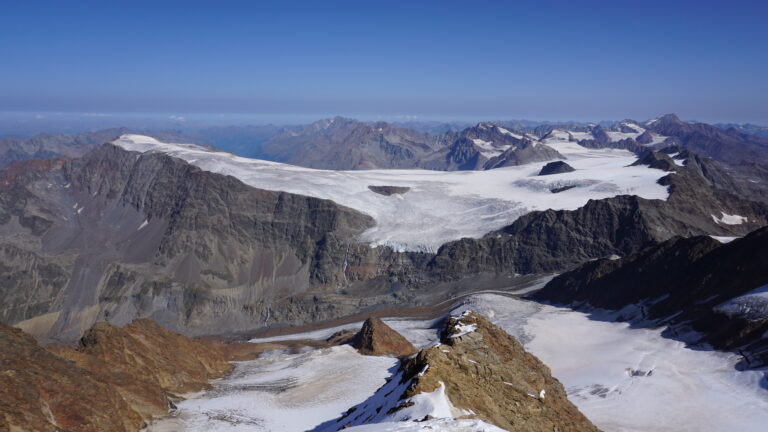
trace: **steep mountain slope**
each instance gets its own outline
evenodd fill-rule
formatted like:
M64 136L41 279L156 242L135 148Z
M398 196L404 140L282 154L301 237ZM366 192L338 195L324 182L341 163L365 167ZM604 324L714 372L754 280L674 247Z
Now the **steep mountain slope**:
M148 320L137 320L122 328L100 322L87 331L76 348L57 347L45 349L37 345L34 339L20 330L0 324L0 382L3 390L0 394L0 431L54 431L58 432L139 431L153 418L167 414L180 399L179 395L208 388L210 380L222 377L234 367L227 361L237 352L254 354L265 348L276 348L270 345L244 344L224 345L220 343L190 339L167 330Z
M54 334L75 339L96 320L107 319L122 325L137 316L151 316L170 328L201 326L199 330L210 331L214 315L224 328L237 328L242 317L249 317L268 300L306 291L312 281L340 279L343 261L327 259L344 253L344 240L372 225L371 218L324 200L250 188L233 178L204 172L179 160L160 154L139 155L107 144L84 157L65 164L58 170L29 172L0 193L2 206L3 272L2 321L14 323L35 317L21 326L39 337Z
M555 278L532 297L539 300L571 304L583 303L600 308L618 310L617 318L647 324L672 324L671 335L678 335L691 342L709 342L719 349L739 350L749 367L768 364L768 340L764 337L768 331L768 301L762 300L760 288L768 285L768 226L724 245L710 237L674 238L618 260L599 260L587 263ZM758 288L754 298L748 294Z
M597 257L606 257L612 255L625 256L676 235L687 236L708 234L726 236L743 235L768 223L768 207L764 204L746 200L713 186L695 170L679 166L667 155L654 153L664 167L675 172L662 178L659 183L670 186L670 194L667 200L652 200L626 195L600 200L590 200L586 205L575 210L533 212L522 216L506 227L478 239L464 239L443 245L429 263L430 270L447 278L512 268L519 273L554 272Z
M192 145L165 144L153 139L128 136L76 160L29 169L10 179L0 193L1 276L0 318L43 338L76 339L96 321L106 320L121 325L137 317L150 317L166 327L191 335L245 331L268 325L301 324L355 313L388 304L415 303L482 287L508 286L515 275L560 271L588 260L614 254L623 256L676 235L738 236L765 224L766 207L720 190L698 170L677 164L681 161L659 153L640 159L618 149L589 150L571 141L556 141L550 146L567 158L574 171L539 177L543 162L476 172L394 171L321 171L246 159ZM368 187L384 185L395 193L381 194Z
M32 430L49 432L71 431L75 432L118 431L138 431L144 424L142 419L121 396L119 392L108 384L100 381L92 374L68 361L49 352L38 345L34 339L20 330L0 323L0 409L0 431Z

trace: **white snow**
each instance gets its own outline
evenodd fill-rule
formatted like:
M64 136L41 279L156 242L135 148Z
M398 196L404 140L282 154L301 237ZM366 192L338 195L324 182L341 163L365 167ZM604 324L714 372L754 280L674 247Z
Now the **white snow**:
M719 312L732 316L743 318L749 320L758 320L768 317L768 285L764 285L753 290L747 293L717 305L714 309Z
M419 420L427 416L435 418L452 418L461 414L451 403L446 395L444 382L440 382L439 387L432 392L428 393L419 393L408 400L414 404L393 414L395 421L404 421L416 419Z
M465 419L461 420L449 419L433 419L422 422L395 422L379 423L357 426L343 430L346 432L504 432L504 430L480 420L471 420Z
M628 432L632 431L677 432L722 431L761 432L768 423L768 392L759 385L765 371L738 371L733 367L740 358L734 354L687 349L683 343L661 337L661 329L631 329L628 324L593 320L583 313L485 293L471 298L453 313L470 309L486 316L523 342L525 347L551 368L553 375L563 383L569 397L590 420L606 432ZM627 374L626 369L631 368L636 374Z
M654 132L651 132L652 141L649 143L643 145L648 147L663 143L668 137L666 136L660 135Z
M565 141L549 140L577 171L544 177L535 176L545 162L481 171L378 170L344 171L317 170L246 158L189 144L168 144L140 135L124 135L113 143L129 151L146 152L163 152L186 161L207 171L234 176L250 186L270 190L276 190L328 199L370 215L376 220L376 225L362 234L360 239L374 245L388 245L398 250L435 250L443 243L465 237L476 238L509 224L522 215L535 210L556 209L575 209L584 205L590 199L601 199L623 194L634 194L650 199L667 199L668 190L656 181L669 173L644 166L629 166L637 159L631 152L612 149L588 149L567 141L567 131ZM410 186L410 191L399 197L376 194L367 189L369 185ZM550 192L551 186L571 181L577 187L555 194Z
M523 136L512 132L502 127L498 126L495 127L503 134L505 134L517 139L521 139L524 137Z
M610 139L610 140L614 142L630 138L635 139L642 133L634 132L624 132L606 131L606 133Z
M689 349L682 343L661 337L662 329L632 329L628 324L592 320L587 314L494 294L479 294L467 298L450 314L457 316L469 310L482 314L520 340L527 349L542 360L565 386L568 396L589 419L605 432L679 432L718 431L762 432L768 420L768 392L759 385L765 371L737 371L734 366L740 357L731 354ZM389 408L401 402L398 398L409 382L400 383L400 374L394 375L394 359L360 356L347 346L292 355L277 352L251 362L240 362L231 376L214 383L214 389L180 403L177 417L154 423L148 431L294 431L312 429L335 431L339 425L334 421L350 407L357 407L352 417L360 415L359 423L368 418L376 424L352 427L351 431L500 431L475 420L436 419L425 422L402 421L431 413L446 416L461 415L444 390L419 396L412 410L387 414ZM397 322L405 337L424 346L437 342L437 331L422 332L435 322L400 318L389 322ZM749 304L750 312L754 311L755 299L761 299L761 308L768 303L768 287L764 286L742 296L739 305ZM317 336L316 332L295 335L297 340ZM546 394L540 392L530 397L544 398Z
M571 131L569 131L570 135L577 141L588 140L594 139L594 137L591 132Z
M267 342L293 340L325 340L333 334L342 330L351 330L358 331L362 325L362 321L352 323L301 333L296 333L285 335L257 338L253 338L248 342L260 343Z
M449 336L452 338L456 338L460 337L477 330L477 325L473 323L471 324L467 324L459 322L454 328L459 331Z
M149 426L147 432L167 432L181 430L199 432L226 432L264 431L297 432L309 430L327 421L338 418L350 407L364 401L385 383L385 379L390 376L397 362L395 358L360 355L348 345L296 354L273 353L252 361L237 362L235 371L229 376L214 383L214 388L197 397L178 402L178 416L157 421Z
M433 320L418 320L399 318L385 318L381 320L395 330L407 338L413 345L419 349L430 345L434 343L438 337L439 329L438 322L442 319L438 318ZM358 321L352 323L301 333L251 339L250 341L255 343L281 341L288 340L325 340L334 333L343 330L352 330L357 331L362 327L363 321ZM537 289L541 287L540 285L533 285L532 289Z
M721 212L722 216L719 218L714 215L710 215L716 223L731 225L736 225L748 222L748 219L749 218L737 215L732 215Z
M728 243L740 237L736 236L714 236L713 234L712 238L722 243Z
M148 225L148 220L144 220L140 226L139 226L137 230L140 230Z
M489 159L499 155L503 153L507 149L512 146L508 145L500 146L495 146L492 142L479 139L471 139L477 148L478 147L481 154L485 157Z

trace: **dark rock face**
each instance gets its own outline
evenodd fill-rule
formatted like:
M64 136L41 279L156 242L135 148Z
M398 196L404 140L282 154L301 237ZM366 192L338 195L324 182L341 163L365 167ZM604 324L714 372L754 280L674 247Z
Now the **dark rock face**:
M664 153L647 150L639 156L637 161L632 164L634 166L645 165L650 167L667 171L674 171L676 165L669 155Z
M336 284L345 279L343 257L353 236L372 225L371 218L329 201L251 188L232 178L206 172L162 154L138 155L107 144L84 157L65 164L61 169L32 173L0 192L0 227L3 276L14 282L2 287L3 321L16 323L35 317L21 326L36 335L75 339L96 320L108 319L122 325L138 316L150 316L172 329L210 331L220 322L222 330L253 326L269 314L269 300L304 292L314 285Z
M538 300L569 304L587 303L595 307L618 310L630 305L637 305L636 311L620 315L619 319L672 325L673 330L666 333L690 335L686 330L691 329L704 334L703 338L695 342L707 342L719 349L738 350L745 356L745 365L758 366L768 364L768 341L762 337L768 329L768 316L747 318L737 315L727 315L718 311L715 306L768 283L768 226L724 245L709 237L674 238L618 260L599 260L587 263L555 278L532 297Z
M542 176L547 175L557 174L571 172L575 171L575 169L565 162L561 161L554 161L556 162L551 162L542 167L538 175Z
M673 137L681 149L691 151L705 157L710 157L729 164L737 164L768 160L768 139L737 133L729 133L712 125L701 123L689 123L681 121L675 114L667 114L648 126L648 130L666 136Z
M377 186L369 185L368 188L372 191L381 195L390 196L395 194L399 194L401 195L406 193L410 191L410 187L386 186Z
M500 279L510 275L558 272L589 260L614 254L624 256L677 235L741 235L768 223L766 206L736 197L720 186L726 182L705 160L698 164L694 156L660 181L671 189L668 201L646 200L627 195L591 202L578 210L531 212L509 226L478 239L464 239L446 244L436 253L399 253L385 247L373 248L354 239L373 223L372 218L326 200L251 188L233 178L205 172L167 155L131 153L107 144L84 157L41 170L29 170L14 177L0 192L0 278L10 282L0 287L0 318L40 337L75 340L95 322L105 320L121 326L138 317L149 317L168 328L190 335L238 332L274 325L301 324L340 317L383 305L403 304L439 292L456 292L483 280ZM718 220L723 213L747 218L742 224L730 225Z
M649 144L654 141L653 140L653 136L652 134L649 130L645 130L644 132L635 138L635 141L640 144Z
M417 350L410 342L378 318L368 318L364 323L361 329L354 337L351 343L361 354L377 356L392 356L401 357L414 354Z
M515 166L535 162L556 159L565 159L562 155L552 148L544 144L538 143L534 143L527 139L523 139L519 145L510 148L500 155L490 159L483 167L485 169L490 169L508 166Z
M687 167L676 166L676 172L659 180L670 188L670 196L666 201L645 199L627 195L601 200L592 200L577 210L533 212L522 216L509 226L478 239L463 239L443 245L427 265L428 273L439 274L442 279L459 279L470 274L511 271L523 274L557 272L595 258L613 255L626 256L676 236L712 235L739 236L768 224L768 207L763 204L746 200L713 186L704 178ZM740 224L730 225L715 221L715 217L720 218L723 213L745 217L746 221Z

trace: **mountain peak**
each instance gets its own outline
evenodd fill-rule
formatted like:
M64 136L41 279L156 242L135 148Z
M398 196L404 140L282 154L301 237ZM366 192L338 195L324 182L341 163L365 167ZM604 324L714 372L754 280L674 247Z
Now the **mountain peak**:
M670 123L684 123L676 114L672 113L669 113L662 116L657 119L659 122Z

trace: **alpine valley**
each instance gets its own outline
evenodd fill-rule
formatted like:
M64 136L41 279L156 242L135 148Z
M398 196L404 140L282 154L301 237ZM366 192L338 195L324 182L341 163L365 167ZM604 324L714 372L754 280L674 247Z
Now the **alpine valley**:
M687 122L670 113L653 119L594 123L491 121L474 124L365 122L337 116L297 126L229 126L183 130L111 129L83 133L0 138L0 432L25 431L395 431L762 431L768 423L768 140L760 126Z

